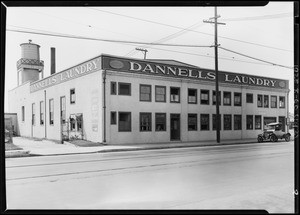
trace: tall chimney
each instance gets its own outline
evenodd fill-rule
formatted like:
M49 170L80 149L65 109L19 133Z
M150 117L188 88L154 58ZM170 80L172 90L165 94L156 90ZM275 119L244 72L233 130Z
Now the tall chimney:
M55 70L55 48L51 47L51 76L53 73L54 75L56 71Z

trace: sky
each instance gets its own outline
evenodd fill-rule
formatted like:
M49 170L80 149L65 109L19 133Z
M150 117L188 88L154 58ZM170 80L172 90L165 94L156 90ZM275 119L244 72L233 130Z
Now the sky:
M26 43L30 40L34 43L40 45L40 60L44 60L44 77L48 77L50 73L50 50L53 46L56 51L56 73L102 54L106 54L143 59L143 53L134 49L139 48L147 49L147 59L172 59L204 68L215 69L214 48L206 47L194 47L151 45L121 43L116 41L122 41L203 46L210 46L214 44L214 25L202 22L214 16L214 7L157 7L7 7L6 35L5 74L5 112L9 112L7 102L7 92L17 86L17 72L16 63L21 57L21 49L20 44ZM248 56L247 57L219 48L219 70L246 74L263 76L289 80L290 91L289 104L290 112L294 113L294 72L293 67L294 63L293 2L270 2L264 7L218 7L219 22L225 23L225 25L218 25L218 44L223 48ZM13 30L26 31L59 35L72 35L78 38L70 38L11 31ZM82 39L77 37L116 40L113 42Z

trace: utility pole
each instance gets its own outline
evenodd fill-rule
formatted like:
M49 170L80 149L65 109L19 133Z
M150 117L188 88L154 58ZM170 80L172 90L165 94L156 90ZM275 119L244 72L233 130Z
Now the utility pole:
M214 17L213 17L208 20L203 20L204 23L214 23L215 25L215 46L214 44L215 50L215 71L216 79L215 77L216 82L215 86L216 98L216 131L217 143L220 143L220 122L219 103L219 86L218 67L218 41L217 26L218 24L222 24L225 25L225 23L223 23L217 22L217 19L221 17L217 15L217 7L215 7L215 12ZM212 21L213 20L215 21Z
M144 59L146 59L146 53L149 51L146 49L136 48L136 50L144 52Z

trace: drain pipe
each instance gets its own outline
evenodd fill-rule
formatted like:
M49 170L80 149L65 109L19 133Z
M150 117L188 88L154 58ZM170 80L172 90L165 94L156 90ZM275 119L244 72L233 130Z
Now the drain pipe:
M106 70L104 70L103 74L102 72L103 78L103 142L105 145L106 141Z
M47 130L46 125L47 127L46 118L46 114L47 116L46 111L46 90L44 90L44 110L45 108L44 116L44 120L45 134L45 140L47 137Z

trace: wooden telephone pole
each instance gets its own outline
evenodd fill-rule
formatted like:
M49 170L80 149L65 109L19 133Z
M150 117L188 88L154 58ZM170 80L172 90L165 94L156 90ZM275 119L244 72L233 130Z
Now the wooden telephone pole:
M217 7L215 7L215 13L214 17L213 17L208 20L203 20L204 23L214 23L215 25L215 46L214 44L215 50L215 68L216 82L215 86L216 86L215 90L216 94L216 131L217 143L220 143L220 123L219 104L219 90L218 65L218 42L217 25L220 24L225 25L225 23L223 23L217 22L217 19L221 17L217 15Z

